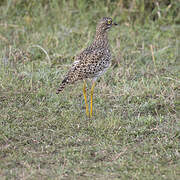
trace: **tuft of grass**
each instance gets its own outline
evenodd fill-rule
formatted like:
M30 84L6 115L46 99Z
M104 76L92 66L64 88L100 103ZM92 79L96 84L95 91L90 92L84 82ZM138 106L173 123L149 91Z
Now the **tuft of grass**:
M0 132L0 179L115 179L180 179L180 157L180 79L179 42L179 28L176 2L171 0L169 4L158 3L147 6L146 2L136 1L132 3L123 1L56 1L17 1L5 0L0 3L0 10L3 14L0 18ZM112 16L120 25L109 32L109 38L113 57L112 65L104 76L99 79L96 85L94 95L94 115L92 119L86 118L81 82L70 86L59 96L55 94L56 89L73 61L73 56L79 52L92 41L96 23L101 16ZM152 12L148 7L154 8Z

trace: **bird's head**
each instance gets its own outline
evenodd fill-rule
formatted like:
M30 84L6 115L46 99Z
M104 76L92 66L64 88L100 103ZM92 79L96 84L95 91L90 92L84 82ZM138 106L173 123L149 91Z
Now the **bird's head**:
M117 25L117 24L113 22L112 18L107 17L103 17L99 22L97 26L97 30L100 31L104 31L102 32L109 30L112 26Z

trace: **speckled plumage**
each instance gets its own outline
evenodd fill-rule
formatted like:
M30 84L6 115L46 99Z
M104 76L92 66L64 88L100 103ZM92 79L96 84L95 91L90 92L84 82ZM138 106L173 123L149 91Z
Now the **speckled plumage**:
M113 23L111 18L105 17L100 20L100 21L97 26L95 38L92 44L79 54L75 57L75 61L67 74L61 84L57 91L57 94L63 90L67 84L71 84L75 82L75 81L82 80L87 78L91 78L94 80L105 72L109 66L111 61L111 55L108 42L107 31L109 29L114 25L118 25L114 23Z

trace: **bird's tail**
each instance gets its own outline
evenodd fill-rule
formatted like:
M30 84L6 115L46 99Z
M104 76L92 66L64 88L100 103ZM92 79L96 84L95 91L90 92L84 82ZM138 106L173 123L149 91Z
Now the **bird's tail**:
M59 94L62 90L63 92L63 90L68 83L69 85L69 81L67 76L62 82L59 88L57 89L56 94Z

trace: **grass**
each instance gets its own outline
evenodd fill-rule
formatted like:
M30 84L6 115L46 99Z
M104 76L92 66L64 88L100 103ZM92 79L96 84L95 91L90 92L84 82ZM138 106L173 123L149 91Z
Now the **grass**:
M0 21L0 108L0 179L180 179L180 82L179 25L171 21L148 21L144 25L137 23L133 24L129 21L125 21L118 10L108 9L106 4L102 5L97 2L90 7L81 0L74 6L74 1L64 2L60 5L54 0L51 4L33 2L24 4L20 1L3 1L0 7L2 14ZM104 76L99 79L95 87L94 102L94 115L92 119L87 118L85 114L85 106L82 91L82 82L67 87L61 95L55 95L56 89L73 61L73 56L89 44L92 40L97 20L104 15L115 16L120 25L109 32L109 37L113 56L112 65Z

